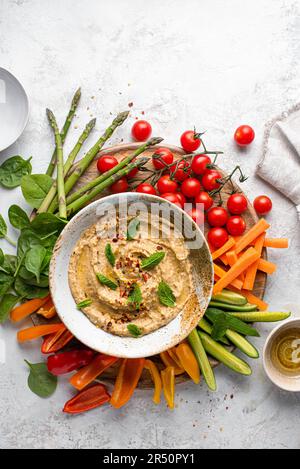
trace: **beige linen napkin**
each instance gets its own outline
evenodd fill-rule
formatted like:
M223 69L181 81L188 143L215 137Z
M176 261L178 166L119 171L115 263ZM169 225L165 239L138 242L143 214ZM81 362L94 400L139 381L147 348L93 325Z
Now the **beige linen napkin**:
M257 167L257 174L264 179L287 197L295 204L300 221L300 103L267 124L264 139L263 155Z

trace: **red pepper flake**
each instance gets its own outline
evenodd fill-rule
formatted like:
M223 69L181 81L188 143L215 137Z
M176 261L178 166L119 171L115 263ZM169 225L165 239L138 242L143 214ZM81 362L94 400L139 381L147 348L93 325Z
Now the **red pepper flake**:
M146 283L149 278L149 275L148 274L143 272L142 275L143 280L144 280Z
M156 249L159 251L163 250L163 247L159 245L157 245Z
M129 106L130 108L133 106L133 102L129 102L128 104L128 108Z

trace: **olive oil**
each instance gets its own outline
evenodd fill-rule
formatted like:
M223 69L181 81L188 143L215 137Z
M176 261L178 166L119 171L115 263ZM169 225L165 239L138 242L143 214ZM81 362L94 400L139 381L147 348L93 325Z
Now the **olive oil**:
M275 337L271 346L270 355L274 366L282 373L291 376L300 376L300 328L289 328L282 331Z

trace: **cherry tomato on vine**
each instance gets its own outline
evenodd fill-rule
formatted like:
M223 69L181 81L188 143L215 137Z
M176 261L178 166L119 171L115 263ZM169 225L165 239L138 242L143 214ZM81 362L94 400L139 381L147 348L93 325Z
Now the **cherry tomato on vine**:
M154 154L152 157L152 162L155 168L158 169L162 169L167 167L167 165L171 164L173 161L174 157L172 152L167 148L165 148L161 147L161 148L156 149Z
M187 197L190 198L196 197L200 192L201 190L201 185L198 179L192 177L183 181L181 188L182 193Z
M128 183L126 178L124 177L122 177L110 186L111 192L113 193L117 193L126 192L128 188Z
M263 215L264 215L270 212L272 208L272 203L271 199L267 196L263 195L256 197L253 204L255 209L258 214Z
M151 124L144 120L137 120L133 125L131 130L132 136L136 141L143 141L147 140L150 136L152 132L152 129Z
M207 236L208 240L208 241L212 246L213 248L217 249L223 246L228 240L228 232L223 228L219 227L215 227L210 229Z
M198 175L203 175L207 170L207 165L210 165L211 163L211 159L209 156L199 154L201 155L195 155L193 158L191 165L191 167L194 173Z
M168 193L161 194L161 198L162 198L172 203L173 203L179 207L182 208L182 206L177 194L177 193L170 192Z
M198 226L200 226L204 225L205 219L205 215L203 211L198 207L194 207L189 211L187 212L193 220Z
M187 130L189 131L185 131L181 136L181 140L180 138L182 148L187 152L192 152L196 151L199 147L201 143L200 135L194 130Z
M181 182L182 182L190 176L191 172L191 168L190 164L186 161L181 161L178 165L176 170L176 164L174 164L171 168L171 172L173 173L173 177L176 181Z
M140 170L137 168L132 169L129 173L128 172L127 178L130 179L134 178L138 172Z
M108 171L117 165L118 163L117 159L113 156L108 155L104 155L100 157L97 162L97 168L100 173L104 173L104 172Z
M197 204L203 204L203 207L205 211L209 210L212 206L213 204L213 200L207 192L203 191L202 191L194 198L194 202Z
M239 215L246 211L247 209L248 203L246 197L242 194L238 193L234 193L228 198L227 203L227 207L230 213L234 215Z
M244 146L248 145L254 140L255 136L255 132L254 132L253 128L248 125L240 125L236 130L234 136L234 138L237 144L241 146Z
M183 209L185 202L186 204L186 199L184 195L181 192L177 192L176 195L179 200L180 203Z
M156 189L150 184L146 182L139 184L136 189L136 192L140 193L153 195L157 195Z
M157 187L160 194L161 194L169 192L176 192L178 188L178 186L177 182L171 179L169 174L168 174L160 177L157 183Z
M202 184L205 190L209 192L219 188L221 184L216 180L218 180L222 179L222 176L218 171L214 170L207 170L205 174L203 175L202 180Z
M213 207L208 211L207 215L207 219L210 226L215 227L220 227L224 226L227 222L229 217L228 213L226 209L222 207Z
M229 218L226 225L227 231L233 236L242 236L246 229L246 224L244 220L241 216L237 215L234 215Z

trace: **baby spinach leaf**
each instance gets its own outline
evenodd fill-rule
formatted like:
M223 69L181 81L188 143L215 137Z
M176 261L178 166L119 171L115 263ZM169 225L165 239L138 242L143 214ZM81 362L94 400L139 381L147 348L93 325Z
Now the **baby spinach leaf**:
M21 187L23 195L28 204L32 207L38 209L49 191L53 183L53 181L51 177L47 175L43 174L36 174L32 175L27 175L22 178Z
M40 397L44 398L51 396L55 392L57 385L57 377L52 374L48 371L47 364L43 363L32 364L25 360L30 370L30 373L28 379L28 385L31 391Z
M41 241L39 236L29 228L25 228L27 229L22 230L18 240L17 251L18 260L23 259L21 258L25 259L25 254L26 256L27 251L35 246L41 246Z
M136 283L134 283L128 297L128 303L129 303L137 310L139 310L142 302L142 295L141 290L138 284Z
M48 275L40 275L39 281L38 282L34 274L28 271L24 265L22 265L19 270L19 276L23 279L26 284L33 286L38 286L42 288L47 288L49 285L49 279Z
M1 248L0 249L0 266L3 264L4 260L4 254Z
M96 274L98 280L101 284L105 285L109 288L113 290L116 290L118 287L118 285L111 280L105 276L99 273Z
M127 230L127 240L133 240L136 236L140 226L140 221L138 218L134 218L129 222Z
M138 338L141 334L142 333L139 327L134 324L128 324L127 327L127 329L133 337Z
M112 266L116 265L115 264L115 256L112 250L110 243L107 243L105 247L105 254L107 259Z
M7 319L10 312L16 304L20 301L20 297L16 296L12 294L5 294L2 298L0 302L0 323L4 323Z
M7 225L2 215L0 213L0 238L5 238L7 234Z
M39 282L43 261L45 257L47 252L45 248L43 246L37 245L28 250L26 254L25 261L25 266L28 271L33 273L35 276L38 282Z
M92 304L92 300L87 298L87 299L84 300L78 303L76 304L78 305L76 305L78 309L80 309L91 305Z
M20 156L14 156L4 161L0 168L0 183L5 187L11 189L17 187L21 184L22 177L30 174L32 170L32 167L30 162L31 158L25 160Z
M176 299L171 288L166 282L162 281L159 283L158 290L158 294L160 302L164 305L170 307L174 307L176 303Z
M1 271L0 272L0 296L1 296L7 293L11 287L13 283L13 276L12 276L5 272Z
M63 220L53 214L47 213L41 213L36 216L31 223L31 228L37 233L41 235L45 235L52 234L63 229L66 223L66 220Z
M27 284L20 276L17 276L14 283L14 288L18 295L27 299L42 298L43 298L48 295L49 291L49 289L47 288L43 288L39 286L31 285Z
M11 275L14 275L15 272L17 267L17 258L15 255L11 255L7 254L8 255L4 255L4 260L1 266L2 269L7 273Z
M9 208L8 212L9 220L12 226L17 229L21 230L25 228L29 227L30 223L29 217L23 209L17 205L13 205Z
M156 252L151 255L148 257L142 260L141 265L142 269L149 270L153 269L156 266L163 260L165 256L165 252L163 251L159 251L161 252Z

